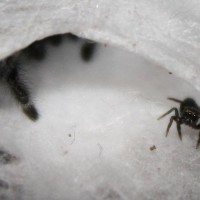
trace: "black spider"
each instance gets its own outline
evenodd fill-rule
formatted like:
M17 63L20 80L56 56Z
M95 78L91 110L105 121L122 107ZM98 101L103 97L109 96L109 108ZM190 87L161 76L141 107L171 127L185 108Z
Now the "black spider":
M195 101L191 98L187 98L182 101L177 99L171 98L167 98L170 100L180 103L180 108L178 112L178 109L175 107L171 108L170 110L158 118L158 120L159 120L174 111L175 111L175 116L171 116L170 121L167 128L166 133L166 137L167 137L169 130L173 122L174 121L175 121L177 125L177 129L180 140L182 140L181 125L184 124L192 128L196 129L200 129L200 123L198 123L198 121L200 118L200 109ZM196 149L199 147L200 143L200 131L199 134L198 140L196 145Z
M0 79L6 81L11 91L15 98L20 104L24 113L32 120L34 121L38 119L39 115L36 108L31 100L30 93L28 88L23 80L22 74L20 74L21 68L21 61L25 58L40 61L44 59L46 55L46 48L48 44L53 44L51 45L58 46L62 41L63 37L66 37L74 41L76 41L80 39L76 36L70 33L66 34L60 34L52 36L50 36L41 40L37 41L34 42L24 49L8 57L1 61L0 62ZM84 40L84 43L81 49L81 57L83 61L88 61L92 58L96 45L96 43L92 42L92 43L87 40Z

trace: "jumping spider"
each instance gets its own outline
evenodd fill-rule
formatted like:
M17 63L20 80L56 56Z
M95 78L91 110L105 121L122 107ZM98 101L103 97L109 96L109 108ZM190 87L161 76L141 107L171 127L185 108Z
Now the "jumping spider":
M36 41L31 44L26 48L6 58L0 62L0 79L6 82L15 98L20 104L24 113L32 120L35 121L38 119L39 115L31 99L29 90L24 81L21 73L21 60L25 59L32 60L30 59L40 61L44 59L46 55L46 50L48 43L54 46L58 46L62 41L63 37L66 37L74 41L80 40L78 37L70 33L67 34L60 34L48 37L42 40ZM96 43L87 40L83 40L83 44L81 48L80 54L83 61L87 62L87 61L91 60L96 47Z
M178 109L175 107L171 108L170 110L158 118L158 120L162 119L164 117L174 111L175 111L175 116L171 116L169 123L167 127L166 133L166 137L167 137L169 130L174 120L176 122L178 134L181 141L182 140L181 125L184 124L192 128L196 129L200 129L200 123L198 123L198 121L200 118L200 109L195 101L191 98L187 98L182 101L174 98L167 98L170 100L180 103L180 107L178 112ZM200 131L199 134L198 140L196 145L196 149L199 147L200 143Z

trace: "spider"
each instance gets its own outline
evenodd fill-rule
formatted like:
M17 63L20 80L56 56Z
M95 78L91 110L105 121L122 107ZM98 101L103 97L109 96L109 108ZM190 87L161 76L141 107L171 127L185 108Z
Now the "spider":
M24 81L21 73L21 60L25 59L32 60L30 59L40 61L44 59L46 55L46 46L50 43L51 45L58 46L62 41L63 37L66 37L70 39L75 41L79 39L78 37L70 33L65 34L61 34L50 36L41 40L34 42L24 49L6 58L0 62L0 79L7 83L15 99L19 102L21 106L23 111L30 120L36 121L39 117L38 111L31 100L31 96L29 90ZM83 61L89 61L92 57L97 43L92 43L85 39L83 45L81 49L81 57Z
M182 101L174 98L167 98L170 100L180 103L180 107L178 112L178 109L175 107L171 108L170 110L158 118L158 120L162 119L164 117L174 111L175 111L175 116L171 116L169 123L167 127L166 133L166 137L167 137L169 130L174 120L176 122L178 134L181 141L182 140L181 125L184 124L192 128L196 129L200 129L200 123L198 123L198 121L200 118L200 109L195 101L191 98L187 98ZM196 145L196 149L199 147L200 143L200 131L199 134L198 139Z

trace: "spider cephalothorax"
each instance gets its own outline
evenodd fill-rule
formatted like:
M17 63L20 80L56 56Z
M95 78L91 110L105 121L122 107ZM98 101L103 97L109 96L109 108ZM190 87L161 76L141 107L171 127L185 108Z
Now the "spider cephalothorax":
M164 114L157 119L160 119L171 113L173 111L175 111L175 116L172 116L168 125L166 132L166 137L173 122L174 121L175 121L177 125L177 129L180 140L182 140L181 126L180 125L184 124L192 128L196 129L200 129L200 123L198 123L198 122L200 118L200 110L198 106L195 101L191 98L187 98L182 101L177 99L171 98L167 98L170 100L176 101L176 102L180 103L180 108L178 112L178 108L174 107ZM199 132L199 137L196 146L196 148L198 148L200 144L200 134Z

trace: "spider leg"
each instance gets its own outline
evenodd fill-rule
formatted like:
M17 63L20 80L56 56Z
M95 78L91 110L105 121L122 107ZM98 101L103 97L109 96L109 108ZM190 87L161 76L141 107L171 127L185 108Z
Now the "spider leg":
M166 132L166 137L167 137L171 126L173 122L174 121L175 121L177 125L177 129L180 140L182 140L182 136L180 123L178 119L179 119L179 113L177 108L174 107L168 111L158 118L158 120L162 119L164 117L174 111L175 111L175 116L172 116L170 119Z
M164 117L174 111L175 111L175 116L178 117L179 117L178 110L178 109L174 107L172 108L168 111L158 118L158 120L162 119Z
M197 129L200 129L200 123L198 124L193 128Z
M176 117L177 128L178 133L180 141L181 139L182 141L182 136L180 123L179 120L178 122Z
M81 48L81 56L82 60L86 61L87 62L91 60L96 49L97 45L95 42L92 42L88 41L90 42L85 42Z
M182 140L182 136L180 122L179 124L178 117L176 116L172 116L170 119L170 121L167 128L166 133L166 138L168 135L168 133L171 126L173 122L174 121L175 121L177 125L177 129L180 140Z
M197 150L200 144L200 131L199 133L198 140L196 146L196 148Z
M19 75L19 69L17 63L13 62L12 65L13 65L13 69L10 72L7 78L7 82L9 86L11 91L15 97L16 100L21 104L23 111L30 119L34 121L38 119L39 115L36 109L30 99L30 95L28 90L25 84L21 79Z
M167 127L166 134L166 138L168 135L169 131L172 124L175 119L175 116L172 116L170 119L169 123Z

